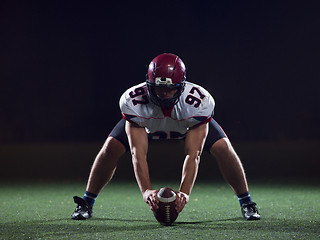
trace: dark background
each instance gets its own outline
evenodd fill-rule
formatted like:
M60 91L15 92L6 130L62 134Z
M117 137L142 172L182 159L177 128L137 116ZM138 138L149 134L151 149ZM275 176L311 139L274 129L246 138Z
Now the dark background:
M60 176L70 176L68 169L78 165L82 166L77 173L71 172L75 177L86 176L89 167L100 146L113 127L121 117L118 105L119 96L129 87L144 81L148 63L157 55L164 52L171 52L181 56L187 67L187 79L203 86L210 91L216 101L215 116L239 151L252 175L281 176L297 177L303 172L303 177L318 177L315 169L319 168L320 127L319 74L319 55L320 29L319 4L315 1L121 1L11 1L0 2L1 37L0 42L0 145L0 156L3 163L1 174L2 178ZM274 168L277 164L282 167L275 172Z

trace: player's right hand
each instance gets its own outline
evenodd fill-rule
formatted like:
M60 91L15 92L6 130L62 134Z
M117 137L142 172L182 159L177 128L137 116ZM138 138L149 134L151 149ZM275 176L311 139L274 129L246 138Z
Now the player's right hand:
M146 190L143 194L143 198L145 202L149 205L150 209L153 211L157 210L159 208L158 206L159 200L158 202L157 194L159 190Z

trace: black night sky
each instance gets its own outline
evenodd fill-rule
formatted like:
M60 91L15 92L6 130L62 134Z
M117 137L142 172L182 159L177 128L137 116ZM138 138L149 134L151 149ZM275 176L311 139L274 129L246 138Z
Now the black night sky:
M187 80L203 86L211 92L216 102L215 117L231 138L237 141L281 141L319 139L320 133L319 73L320 23L319 7L315 2L305 1L120 1L19 1L1 1L0 8L1 37L0 42L0 107L0 143L48 142L63 141L83 142L88 141L103 141L121 117L118 102L120 95L129 87L145 80L147 65L157 55L164 52L171 52L181 56L187 67Z

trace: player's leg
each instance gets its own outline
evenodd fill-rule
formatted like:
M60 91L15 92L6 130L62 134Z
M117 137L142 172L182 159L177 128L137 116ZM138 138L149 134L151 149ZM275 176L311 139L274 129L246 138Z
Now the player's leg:
M249 220L256 220L261 218L256 209L255 205L252 201L249 193L248 186L244 170L241 162L239 157L236 153L225 133L215 120L212 119L209 125L209 131L205 145L205 150L209 151L215 158L217 162L222 175L238 197L243 212L246 207L246 213L242 212L245 218ZM245 205L250 204L252 205Z
M235 194L240 195L248 192L248 187L247 182L242 164L238 156L232 146L228 138L221 138L214 143L210 149L210 153L214 156L217 161L221 173L233 190Z
M109 136L101 149L96 157L91 169L87 185L86 191L98 195L103 188L112 178L116 169L118 160L125 152L126 150L124 146L120 141L113 137Z
M114 128L108 137L103 146L97 155L92 166L89 177L87 185L86 191L83 198L75 196L73 201L78 205L76 209L72 215L72 219L77 220L82 220L89 219L92 215L92 208L96 199L98 195L104 187L112 178L116 169L118 160L126 151L129 147L125 130L125 121L123 118Z

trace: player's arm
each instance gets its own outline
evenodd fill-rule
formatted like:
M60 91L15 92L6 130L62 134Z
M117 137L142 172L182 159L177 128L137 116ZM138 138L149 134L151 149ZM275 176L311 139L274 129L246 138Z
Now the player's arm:
M190 193L191 193L193 187L197 176L199 163L200 163L200 158L203 148L208 131L208 123L202 124L197 126L190 129L189 130L186 136L185 143L185 158L183 166L181 183L176 204L177 204L177 210L178 212L182 211L184 205L188 202Z
M140 189L143 196L144 201L149 205L151 210L159 208L157 205L158 201L156 195L156 191L152 190L147 161L148 142L148 138L145 129L132 122L126 121L126 131L128 138L129 143L132 157L132 161L134 169L135 176Z

